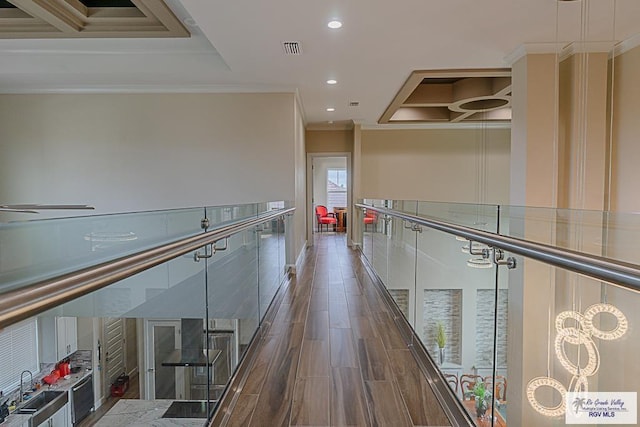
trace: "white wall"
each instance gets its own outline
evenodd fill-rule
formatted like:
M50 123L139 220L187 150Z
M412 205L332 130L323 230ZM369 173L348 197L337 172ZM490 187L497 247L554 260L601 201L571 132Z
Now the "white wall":
M1 203L85 203L94 205L99 213L239 203L274 200L293 200L305 190L296 183L300 158L304 158L304 131L299 129L300 125L293 94L49 94L45 95L0 95L0 199Z

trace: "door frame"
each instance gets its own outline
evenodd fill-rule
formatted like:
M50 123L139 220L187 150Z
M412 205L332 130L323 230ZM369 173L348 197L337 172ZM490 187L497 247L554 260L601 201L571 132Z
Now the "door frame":
M173 320L161 319L144 319L144 374L145 394L144 399L151 400L155 399L155 380L154 375L149 375L155 372L153 366L155 366L155 359L153 349L153 335L152 331L154 326L172 326L176 328L177 332L175 336L175 349L181 349L181 321L178 319ZM184 375L178 375L178 370L176 370L175 381L176 394L181 390L184 396ZM180 400L184 398L176 396L176 400Z
M353 194L352 187L353 183L352 172L352 152L318 152L316 153L307 153L307 171L306 175L307 187L307 246L313 246L314 242L314 231L315 215L313 199L313 160L316 158L341 157L346 158L347 168L347 225L346 223L347 246L352 247L352 241L351 237L352 233L352 218Z

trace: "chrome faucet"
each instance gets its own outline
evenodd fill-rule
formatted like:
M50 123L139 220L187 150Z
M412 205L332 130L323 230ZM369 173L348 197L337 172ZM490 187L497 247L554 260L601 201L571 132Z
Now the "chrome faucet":
M20 381L20 392L19 401L23 403L24 398L23 385L23 377L25 373L28 373L30 377L30 386L29 390L30 392L33 388L33 376L32 372L28 370L24 370L21 374Z

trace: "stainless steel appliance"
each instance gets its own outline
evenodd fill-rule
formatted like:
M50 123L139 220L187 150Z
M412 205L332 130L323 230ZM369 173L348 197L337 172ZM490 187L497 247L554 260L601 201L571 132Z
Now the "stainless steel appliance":
M220 353L209 370L199 367L192 368L189 376L190 392L189 399L196 400L207 400L207 387L209 387L209 400L216 401L220 398L233 372L234 366L234 330L208 330L208 347L210 352L219 351ZM207 370L209 373L209 377L207 381Z
M91 373L75 385L71 390L72 420L73 425L75 426L93 410L94 406L93 374Z

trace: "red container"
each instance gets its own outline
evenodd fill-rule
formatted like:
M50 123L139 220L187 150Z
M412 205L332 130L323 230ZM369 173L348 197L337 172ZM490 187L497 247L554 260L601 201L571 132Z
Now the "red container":
M47 384L54 384L59 378L60 380L60 374L58 370L53 370L52 373L44 377L43 376L43 381Z
M63 362L59 364L59 366L60 376L63 377L69 375L70 375L71 371L70 368L70 364L67 362Z
M117 378L111 386L111 395L115 397L122 397L127 390L129 385L129 376L125 375L121 375L121 376Z

